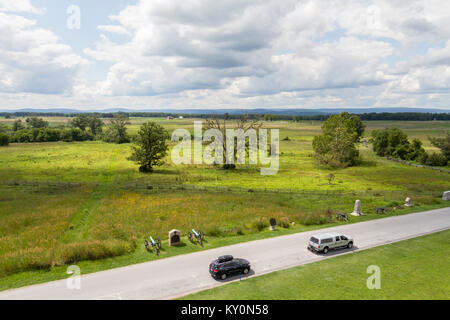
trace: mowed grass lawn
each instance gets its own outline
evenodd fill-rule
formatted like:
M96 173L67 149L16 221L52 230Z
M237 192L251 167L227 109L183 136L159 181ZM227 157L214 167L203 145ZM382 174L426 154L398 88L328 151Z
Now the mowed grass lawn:
M322 261L236 282L187 296L181 299L194 300L268 300L353 299L371 300L378 299L412 299L417 300L436 299L450 299L450 230L378 247L362 251L336 257ZM368 289L366 284L367 280L373 273L367 274L367 268L373 265L379 266L381 273L381 289Z
M203 230L207 235L206 249L229 244L339 224L334 217L336 212L352 212L355 199L361 199L364 217L351 217L349 223L385 217L374 212L377 206L392 208L401 205L407 196L411 197L415 206L409 209L391 210L388 215L396 215L448 206L449 202L441 201L442 191L450 189L450 175L441 172L412 167L378 158L370 149L360 148L364 162L359 167L331 170L315 166L311 144L314 135L319 134L321 123L316 121L296 123L282 121L266 123L266 128L280 128L280 139L289 137L289 141L280 141L280 172L274 176L261 176L259 167L244 165L230 171L207 165L173 165L170 161L170 151L165 164L150 174L139 173L137 165L127 159L131 152L132 144L115 145L101 142L12 144L8 147L0 148L0 290L65 277L65 265L76 263L83 266L83 273L92 272L199 250L199 246L188 243L183 248L168 248L166 244L169 229L178 228L184 235L193 228ZM373 128L398 125L427 143L427 136L443 135L445 129L450 129L450 122L417 123L417 127L397 122L368 122L368 135ZM192 129L194 119L173 120L131 118L130 133L136 133L141 123L150 120L159 122L170 131L179 128ZM150 235L163 239L163 252L159 258L143 249L143 240ZM268 221L272 216L284 225L277 233L267 233ZM329 185L326 178L332 172L336 179ZM63 118L57 118L55 125L68 121Z

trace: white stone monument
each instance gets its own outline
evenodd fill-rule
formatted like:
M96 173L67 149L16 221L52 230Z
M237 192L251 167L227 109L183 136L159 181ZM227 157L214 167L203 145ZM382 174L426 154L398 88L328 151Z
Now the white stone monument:
M407 197L405 200L405 205L406 207L410 207L414 206L412 204L411 198Z
M450 201L450 191L445 191L443 195L442 200L446 201Z
M359 216L363 215L363 214L361 210L361 204L360 200L356 200L355 203L354 207L354 211L350 214L354 216Z

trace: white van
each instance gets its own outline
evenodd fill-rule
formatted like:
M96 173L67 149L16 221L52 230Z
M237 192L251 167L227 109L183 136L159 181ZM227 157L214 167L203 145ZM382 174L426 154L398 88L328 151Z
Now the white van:
M353 248L353 238L343 234L337 233L325 233L323 234L314 235L310 238L308 246L308 250L318 252L323 252L325 255L329 250L334 249L347 247L346 248Z

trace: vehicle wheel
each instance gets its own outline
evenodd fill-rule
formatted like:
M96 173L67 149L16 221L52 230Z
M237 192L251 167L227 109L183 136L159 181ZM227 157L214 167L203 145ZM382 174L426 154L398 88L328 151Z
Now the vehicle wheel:
M222 280L224 280L228 277L227 276L226 274L222 274L221 277Z
M245 268L243 271L244 274L248 274L249 270L248 268Z
M349 242L347 246L347 248L351 249L353 247L353 243L351 242Z
M323 249L323 253L326 254L327 254L329 250L328 247L326 247Z

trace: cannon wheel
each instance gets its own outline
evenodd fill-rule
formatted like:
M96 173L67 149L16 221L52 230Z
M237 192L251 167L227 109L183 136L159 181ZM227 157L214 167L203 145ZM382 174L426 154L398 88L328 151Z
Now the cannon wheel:
M161 239L158 237L156 241L156 245L159 251L161 248Z
M203 235L202 231L199 231L198 239L197 239L200 245L203 246Z
M192 232L189 231L187 235L190 242L193 242L193 236Z
M200 229L199 233L200 239L203 240L204 240L205 235L204 234Z

